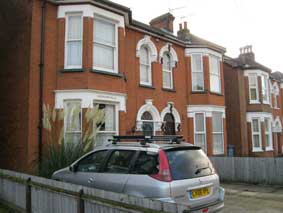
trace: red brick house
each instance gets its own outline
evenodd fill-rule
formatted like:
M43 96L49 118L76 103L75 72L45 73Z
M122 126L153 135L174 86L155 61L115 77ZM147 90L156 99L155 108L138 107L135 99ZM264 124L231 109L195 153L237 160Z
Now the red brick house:
M279 72L271 73L271 69L264 66L255 61L255 56L250 45L240 49L241 53L238 58L233 59L228 57L224 58L224 77L226 98L225 98L227 110L226 109L227 123L227 132L229 144L234 146L236 156L248 156L261 157L282 156L283 150L282 121L283 96L282 85L283 75Z
M5 73L1 72L0 97L3 104L0 119L2 126L0 130L1 144L5 149L0 150L0 167L21 170L29 170L42 154L45 141L42 136L41 109L43 103L52 105L57 109L63 109L67 112L64 120L65 136L79 142L84 127L81 114L76 119L77 125L72 128L68 127L68 111L76 105L83 111L96 105L105 110L106 120L98 135L101 143L105 143L110 136L118 134L181 134L191 143L199 145L210 155L226 155L226 132L223 63L225 49L222 47L193 35L187 27L186 23L180 25L177 37L173 33L173 24L174 18L169 12L154 19L147 25L134 20L130 9L110 1L98 0L41 0L15 0L11 10L20 11L23 16L16 21L8 19L1 22L11 34L16 32L8 28L12 22L21 29L15 37L5 39L13 43L14 49L3 43L5 50L4 59L0 62ZM7 11L7 17L11 14Z

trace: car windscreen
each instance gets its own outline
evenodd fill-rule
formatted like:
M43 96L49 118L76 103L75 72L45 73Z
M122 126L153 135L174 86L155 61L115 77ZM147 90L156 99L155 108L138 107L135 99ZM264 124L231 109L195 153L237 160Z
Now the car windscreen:
M171 175L173 180L177 180L188 179L206 176L211 175L215 173L214 169L210 161L206 155L200 148L195 147L192 147L188 148L183 148L166 150L166 153L167 157L170 167Z

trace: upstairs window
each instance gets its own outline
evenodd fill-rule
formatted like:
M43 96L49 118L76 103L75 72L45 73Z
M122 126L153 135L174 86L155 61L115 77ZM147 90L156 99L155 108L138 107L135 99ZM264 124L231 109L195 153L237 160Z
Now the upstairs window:
M223 154L224 152L223 134L223 126L222 113L220 112L213 112L212 115L212 122L213 146L213 154Z
M266 142L266 150L271 150L273 149L272 140L271 122L271 119L269 118L265 118L264 121L265 132Z
M262 95L263 103L264 103L268 104L269 102L269 94L268 77L266 75L262 75L261 78L262 91Z
M249 86L249 95L250 103L255 103L259 102L258 95L258 85L257 76L256 74L252 74L248 76Z
M171 57L168 53L164 53L163 58L162 69L163 67L163 88L169 89L173 89L173 80L172 63L171 65L172 61Z
M81 101L77 100L69 100L64 102L64 116L65 114L64 121L64 128L65 132L64 137L65 142L77 144L77 143L81 142L82 132L82 118L81 105Z
M213 92L217 93L221 93L221 82L220 65L220 61L218 57L212 55L211 54L209 58L210 76L210 91Z
M93 43L93 67L94 69L98 69L103 71L114 72L118 72L117 63L118 59L117 52L117 41L116 43L117 37L116 26L114 23L99 19L95 18L94 21L94 31L93 36L94 34Z
M200 54L192 54L191 58L192 60L192 91L204 91L204 83L203 66L202 55Z
M140 50L140 84L147 85L151 86L152 84L152 74L151 65L150 56L150 52L147 47L143 46Z
M68 14L66 18L66 26L65 53L65 68L67 69L78 68L82 68L82 44L83 36L82 38L83 32L83 23L82 14L78 13L71 13L73 14Z

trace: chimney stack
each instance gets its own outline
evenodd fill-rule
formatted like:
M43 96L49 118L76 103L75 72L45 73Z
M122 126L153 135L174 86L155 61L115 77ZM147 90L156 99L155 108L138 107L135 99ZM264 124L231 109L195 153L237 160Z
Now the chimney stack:
M165 13L167 14L164 14L155 18L150 21L150 26L161 29L165 30L171 33L173 33L174 32L173 25L175 17L170 13Z
M255 56L252 50L252 45L247 45L245 46L240 48L240 52L239 59L244 63L248 63L250 61L255 61Z
M177 32L177 36L179 39L186 40L190 40L190 30L188 28L186 20L183 24L181 22L179 25L179 31ZM184 29L183 27L184 24Z

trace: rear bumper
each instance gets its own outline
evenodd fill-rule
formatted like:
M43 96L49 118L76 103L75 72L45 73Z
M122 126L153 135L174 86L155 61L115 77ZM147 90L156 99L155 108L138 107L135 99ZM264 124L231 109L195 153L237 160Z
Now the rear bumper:
M206 212L210 213L213 212L217 212L224 208L224 202L222 201L219 201L212 203L208 205L199 207L193 208L187 211L184 212L200 213Z

